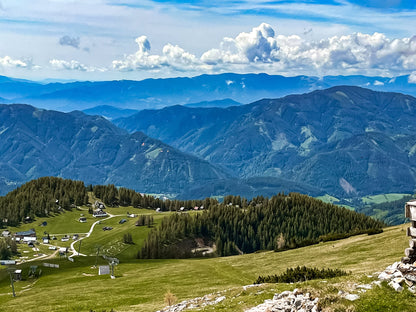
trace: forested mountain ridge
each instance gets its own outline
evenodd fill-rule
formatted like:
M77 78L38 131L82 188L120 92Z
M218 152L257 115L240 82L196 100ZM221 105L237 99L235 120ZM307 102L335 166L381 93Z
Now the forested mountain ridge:
M289 195L279 194L270 198L260 197L254 198L249 202L243 198L231 196L226 197L223 204L211 206L209 210L197 215L181 214L175 214L164 219L161 226L151 231L137 257L142 258L176 258L201 256L191 249L196 247L195 240L203 240L208 245L215 245L216 255L225 256L241 253L250 253L260 250L281 250L313 244L323 240L337 239L360 233L379 233L384 224L367 216L311 198L305 195L290 193Z
M249 178L258 176L279 178L314 186L328 193L342 197L351 197L369 194L396 192L413 192L416 182L416 159L414 142L416 138L412 125L416 117L416 99L411 96L395 93L376 92L368 89L348 86L340 86L299 95L293 95L278 99L264 99L248 105L224 108L190 108L179 106L170 107L159 110L145 110L127 118L116 120L117 125L130 131L138 130L187 152L192 153L213 163L230 169L240 177Z
M0 169L2 185L1 193L5 193L20 184L42 176L57 176L84 181L88 184L106 184L111 183L144 192L165 193L179 193L184 189L225 178L231 175L220 168L212 166L208 162L175 149L140 132L130 134L114 125L103 117L86 115L78 111L67 113L37 109L27 105L0 105Z

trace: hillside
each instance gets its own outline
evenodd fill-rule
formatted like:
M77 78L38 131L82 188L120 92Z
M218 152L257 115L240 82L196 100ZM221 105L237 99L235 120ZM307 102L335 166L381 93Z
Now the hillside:
M111 120L112 119L126 117L130 116L138 112L137 110L129 109L122 109L107 105L100 105L102 106L98 106L86 109L83 109L83 112L88 115L99 115Z
M86 189L83 182L79 181L65 180L60 178L50 177L45 177L28 182L3 197L0 197L0 227L11 226L16 226L23 222L32 221L37 217L47 217L65 210L70 210L74 206L85 205L89 201Z
M23 270L23 279L14 283L16 298L11 297L9 276L4 266L0 266L0 311L32 311L36 300L36 311L99 311L103 310L153 312L162 308L165 294L170 291L180 300L204 296L215 299L221 296L222 300L211 306L202 307L201 311L244 311L273 297L274 293L297 288L320 298L321 306L329 312L351 309L356 312L367 311L369 306L383 311L387 309L393 312L406 311L416 303L415 297L407 292L397 293L386 285L362 292L356 285L368 284L375 278L367 277L400 259L407 244L404 225L384 229L383 233L375 235L360 235L337 241L321 242L312 246L278 252L260 252L229 257L190 259L138 260L134 257L143 245L152 227L135 225L142 216L152 217L154 228L163 227L163 218L181 216L175 212L158 212L153 209L143 209L130 206L106 207L107 216L98 220L88 212L88 206L81 206L48 216L35 216L33 222L23 223L17 227L7 227L13 233L33 228L40 236L45 235L59 238L46 244L41 241L33 249L25 244L17 244L21 263L16 267ZM304 266L321 268L340 269L350 273L343 277L289 284L284 283L249 286L260 276L279 274L290 268ZM324 223L349 227L348 222L340 213L367 219L363 216L311 199L308 204L307 196L292 194L292 199L282 196L269 200L269 204L281 199L289 204L294 215L299 215L302 207L315 212L320 204L335 221ZM17 198L26 190L31 189L34 196L39 196L32 190L41 189L47 199L49 193L58 196L61 191L72 185L78 188L81 183L53 178L43 178L32 182L12 192ZM115 257L121 261L115 268L115 280L107 275L99 276L97 265L109 264L101 255ZM95 201L98 194L107 197L105 193L114 191L113 186L95 186L93 194L89 192L89 201ZM69 248L74 254L71 261L48 247ZM222 215L215 209L209 212L225 221L234 221L225 207L218 207L226 213ZM258 205L268 201L260 197L253 202L255 210L267 212L268 208ZM341 293L359 293L360 299L353 302L343 299ZM225 199L233 204L235 209L237 204L245 208L244 199L230 196ZM131 192L120 188L117 197L120 201ZM177 204L191 207L202 202L189 201ZM36 276L28 276L30 266L37 266ZM133 244L124 242L125 235L130 233ZM246 216L241 221L253 219L248 207ZM271 227L287 226L291 223L279 222ZM44 265L44 263L58 265L59 269ZM80 216L85 216L85 224L78 221ZM62 285L65 285L65 300L62 296ZM41 301L37 299L40 293L46 294ZM358 219L352 219L352 224L359 225ZM197 216L198 212L189 212L189 216ZM304 220L316 221L305 215ZM154 205L160 200L153 197ZM63 237L70 237L68 241L62 241ZM239 230L248 228L243 224ZM104 231L108 226L113 229ZM67 192L71 198L73 192ZM326 213L317 213L322 217ZM72 237L77 232L77 238ZM381 245L384 251L380 252ZM82 256L77 255L79 250Z
M84 181L88 184L106 184L110 183L146 192L171 194L180 192L185 188L194 187L231 176L225 171L193 156L177 150L140 132L130 134L118 128L101 116L89 116L77 111L66 113L38 109L27 105L0 105L0 152L2 156L0 163L1 179L5 188L0 190L3 195L12 186L19 185L27 181L43 176L56 176Z
M224 204L211 206L210 209L194 216L187 214L175 214L164 220L158 228L150 232L138 257L143 259L154 258L188 258L186 257L202 256L190 250L196 247L196 241L201 240L210 246L215 246L215 255L226 256L242 253L251 253L260 250L285 250L318 243L320 241L333 240L363 233L380 233L384 224L367 216L314 199L305 195L290 193L289 195L279 194L270 198L258 197L248 201L239 197L230 196L224 197Z
M225 108L189 108L181 106L174 106L158 110L144 110L130 117L116 120L117 125L130 131L142 131L188 153L192 153L215 164L228 168L242 178L264 176L284 179L308 186L313 186L330 194L342 197L352 197L374 194L399 192L404 193L414 191L416 179L414 146L415 136L411 125L416 116L416 99L410 96L396 93L384 93L356 87L341 86L300 95L293 95L278 99L266 99L247 105Z
M17 298L12 298L10 291L10 280L3 267L0 270L0 311L31 311L36 301L36 311L78 311L103 310L153 312L164 307L164 295L169 290L178 297L178 301L189 299L219 292L224 298L223 302L201 309L206 312L218 309L227 312L244 311L273 297L275 293L298 288L320 297L323 307L330 311L355 307L355 311L369 311L368 306L377 308L381 311L403 312L416 303L414 296L407 292L397 293L386 286L372 290L360 294L361 299L351 302L341 298L337 292L357 292L354 285L368 283L372 280L366 276L380 270L401 258L408 243L404 231L405 225L386 229L384 233L372 236L362 235L335 242L321 243L317 245L277 253L273 252L266 252L221 258L169 260L128 260L122 257L119 265L115 269L116 277L113 281L108 275L98 276L97 269L92 268L96 260L96 256L84 257L76 257L73 263L65 259L51 259L27 263L19 266L27 272L30 265L42 265L42 275L38 278L30 278L15 283ZM351 273L348 277L291 284L268 284L258 287L241 287L253 283L259 275L278 274L284 272L286 268L306 265L312 267L341 269ZM114 244L123 237L122 226L118 224L119 216L114 222L104 221L104 224L114 226L117 233L107 233L96 227L90 239L91 253L95 255L94 244L111 240ZM55 233L53 227L55 222L61 224L61 230L64 224L79 224L69 212L48 220L48 233ZM55 263L60 265L59 269L43 267L42 262ZM125 208L108 208L113 213L125 213ZM135 229L134 225L126 227L123 231L130 231ZM47 293L42 300L38 300L39 293ZM107 263L100 257L97 264L103 265ZM62 295L62 287L65 283L65 300ZM384 246L384 252L380 253L380 246ZM84 240L83 246L87 246L88 241ZM138 231L145 230L139 226ZM155 217L162 215L155 213Z

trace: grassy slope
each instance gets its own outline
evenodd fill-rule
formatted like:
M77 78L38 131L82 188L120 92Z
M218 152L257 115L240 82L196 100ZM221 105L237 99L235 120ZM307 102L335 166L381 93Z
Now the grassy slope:
M224 311L244 311L245 307L253 306L272 296L273 292L298 287L309 289L315 293L325 297L324 304L333 305L330 297L340 289L347 288L351 281L362 280L367 274L382 270L388 265L400 259L407 244L407 238L404 230L406 226L396 226L385 230L382 234L371 236L363 235L336 242L329 242L304 248L277 253L269 252L222 258L183 260L123 260L116 269L116 279L112 280L107 276L97 276L97 270L90 267L95 261L95 257L76 258L75 264L65 260L53 260L61 264L61 269L43 268L43 274L35 283L30 280L15 283L18 297L12 298L9 293L10 287L4 271L0 270L0 311L88 311L93 308L98 311L114 309L118 311L156 311L164 306L163 297L166 290L171 290L180 300L200 296L217 291L231 289L226 293L232 297L238 294L238 298L229 298L216 307L205 308L205 311L219 310ZM260 293L255 289L242 292L240 286L252 283L258 275L281 273L288 267L294 267L298 265L338 268L353 272L350 276L325 283L314 281L297 285L265 285ZM355 304L358 311L365 311L369 305L381 305L380 312L385 308L382 301L394 295L385 288L379 290L371 291ZM391 306L388 311L407 311L405 307L398 305L406 294L397 295L397 308ZM344 308L352 303L342 301L337 303ZM416 304L414 297L406 298L412 305ZM391 299L385 304L394 305L395 301Z
M368 196L362 197L362 202L367 205L370 204L376 204L398 200L410 194L404 194L392 193L390 194L384 194Z

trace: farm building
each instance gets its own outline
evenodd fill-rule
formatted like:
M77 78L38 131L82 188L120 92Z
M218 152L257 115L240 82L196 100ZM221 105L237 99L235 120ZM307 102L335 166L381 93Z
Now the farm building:
M93 217L106 217L107 215L108 214L104 211L100 210L97 210L93 212Z
M36 239L36 233L34 229L31 229L27 231L17 232L15 235L15 237L17 241L23 240L24 241L35 241Z
M87 221L86 217L80 217L79 220L79 222L84 223L88 222Z
M2 232L2 236L5 237L10 237L11 233L9 230L5 230Z

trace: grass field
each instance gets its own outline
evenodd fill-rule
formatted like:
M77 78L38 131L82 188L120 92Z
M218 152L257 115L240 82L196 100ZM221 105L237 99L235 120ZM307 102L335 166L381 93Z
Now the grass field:
M216 306L206 307L200 311L242 311L273 297L273 293L295 288L302 288L320 296L323 306L338 311L400 311L412 311L407 305L416 305L416 298L406 292L398 294L386 287L369 291L353 303L337 297L338 290L348 291L354 283L368 281L367 275L382 270L390 264L401 259L407 244L405 225L385 229L384 233L372 236L363 235L341 240L278 253L266 252L221 258L174 260L139 260L128 257L135 254L128 248L121 248L119 256L121 260L115 271L116 279L110 279L108 275L98 276L97 268L92 268L97 257L75 257L74 264L64 259L44 260L60 264L60 269L42 268L41 278L15 282L17 297L12 299L9 280L5 270L0 270L0 311L100 311L113 309L117 311L156 311L164 306L164 294L169 290L177 296L178 300L188 299L223 290L226 299ZM340 268L352 272L349 276L326 281L312 281L296 284L269 284L244 290L241 286L253 283L257 276L282 273L287 267L294 267L299 265L335 268ZM93 251L94 245L101 242L104 247L108 241L118 240L125 231L138 230L133 236L139 246L147 228L135 229L130 219L126 224L118 225L118 216L108 222L121 227L104 233L99 227L91 237L91 241L85 240L85 249ZM41 261L21 265L24 273L28 271L29 265L41 265ZM100 264L106 263L102 258L98 258ZM367 309L372 305L378 309ZM85 251L82 245L81 252Z
M336 203L340 201L339 199L335 197L328 194L324 194L326 195L315 197L318 199L326 203L336 204Z
M368 196L362 197L362 202L367 205L370 204L377 204L399 200L406 196L410 195L412 194L403 194L395 193L392 193L388 194L384 194Z

